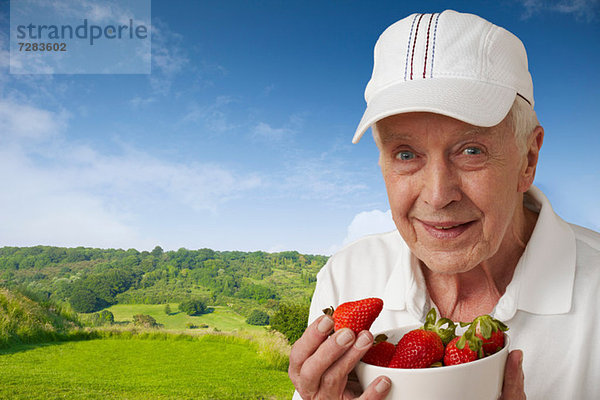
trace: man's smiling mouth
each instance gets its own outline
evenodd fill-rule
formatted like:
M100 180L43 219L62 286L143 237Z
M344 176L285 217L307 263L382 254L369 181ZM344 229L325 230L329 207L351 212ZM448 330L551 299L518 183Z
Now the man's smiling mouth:
M438 221L434 221L418 220L425 231L429 233L433 237L437 239L451 239L456 238L462 234L472 226L475 222L475 220L465 221L448 221L444 222Z

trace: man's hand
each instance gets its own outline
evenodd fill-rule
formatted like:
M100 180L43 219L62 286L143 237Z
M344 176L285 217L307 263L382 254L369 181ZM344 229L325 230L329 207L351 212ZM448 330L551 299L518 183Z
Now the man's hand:
M524 375L522 367L523 353L521 350L515 350L510 352L506 364L502 394L499 400L525 400L526 396L524 390Z
M350 390L348 383L348 376L356 364L373 344L373 335L367 331L361 331L357 338L350 329L344 328L329 336L335 323L328 315L323 315L311 324L293 346L290 354L289 375L298 392L304 400L323 399L353 399L357 394ZM360 395L359 399L379 400L385 397L391 385L389 378L385 377L379 377Z

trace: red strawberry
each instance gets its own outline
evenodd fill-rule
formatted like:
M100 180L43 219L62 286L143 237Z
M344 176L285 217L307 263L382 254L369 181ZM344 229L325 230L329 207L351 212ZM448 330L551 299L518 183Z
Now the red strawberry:
M483 315L475 318L471 323L461 323L461 326L468 328L459 339L451 341L446 348L444 359L444 365L453 365L473 361L494 353L504 346L504 331L509 329L506 325L500 321L495 319L488 315Z
M444 345L454 338L456 326L450 319L445 318L437 319L436 311L433 307L428 313L423 327L409 332L402 337L396 347L396 351L393 358L390 362L389 367L396 368L423 368L440 365L444 355ZM441 327L447 324L446 328Z
M421 329L416 329L407 333L401 338L396 347L396 350L388 366L392 368L426 368L437 362L441 361L444 355L444 346L442 340L438 334L432 331Z
M374 345L370 348L364 356L363 355L362 361L368 364L385 367L387 367L391 359L395 352L396 348L394 344L387 341L387 336L382 334L377 336L374 341Z
M461 348L458 347L458 343L462 336L460 337L456 337L449 342L445 349L444 358L444 365L455 365L470 362L479 359L478 351L470 348L470 344L468 340L461 344Z
M383 308L383 300L376 298L368 298L360 300L348 302L341 304L335 310L331 307L322 311L334 318L334 330L337 331L343 328L350 328L356 335L364 330L368 330Z
M485 339L481 334L476 334L481 340L482 338L483 343L482 347L485 355L490 355L495 353L500 350L504 347L504 335L503 331L499 330L492 333L489 339Z
M483 315L474 319L471 326L475 326L475 335L482 340L483 344L482 347L485 355L491 355L498 351L504 347L504 331L508 330L508 327L502 322L487 315Z

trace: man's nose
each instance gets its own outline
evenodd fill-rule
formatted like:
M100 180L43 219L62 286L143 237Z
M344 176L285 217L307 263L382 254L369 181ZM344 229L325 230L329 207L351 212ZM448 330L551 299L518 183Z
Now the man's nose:
M422 188L421 196L424 201L435 209L441 209L447 206L454 201L460 201L462 197L460 186L460 181L455 167L444 157L435 157L429 159L425 167L423 178L424 180Z

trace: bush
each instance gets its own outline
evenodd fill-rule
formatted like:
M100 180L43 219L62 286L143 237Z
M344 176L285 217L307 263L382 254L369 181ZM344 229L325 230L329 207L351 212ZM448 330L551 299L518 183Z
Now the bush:
M290 344L293 344L303 333L307 326L309 311L309 304L281 304L276 312L270 319L271 328L281 332L286 337Z
M253 310L249 317L246 319L246 323L250 324L251 325L261 326L268 325L269 323L269 315L265 312L261 310Z
M186 328L189 329L194 329L198 328L198 326L190 322L189 321L186 325Z
M113 313L107 310L103 310L99 312L99 320L102 321L103 324L110 324L114 323L114 317Z
M97 326L105 325L109 325L114 323L114 316L111 311L105 310L103 310L98 313L94 313L89 317L92 325Z
M157 322L152 316L143 314L138 314L133 316L133 321L134 325L149 328L159 327L161 325L157 323Z
M186 313L186 314L191 316L204 314L208 312L208 309L204 300L198 299L191 300L185 301L179 304L179 310Z

